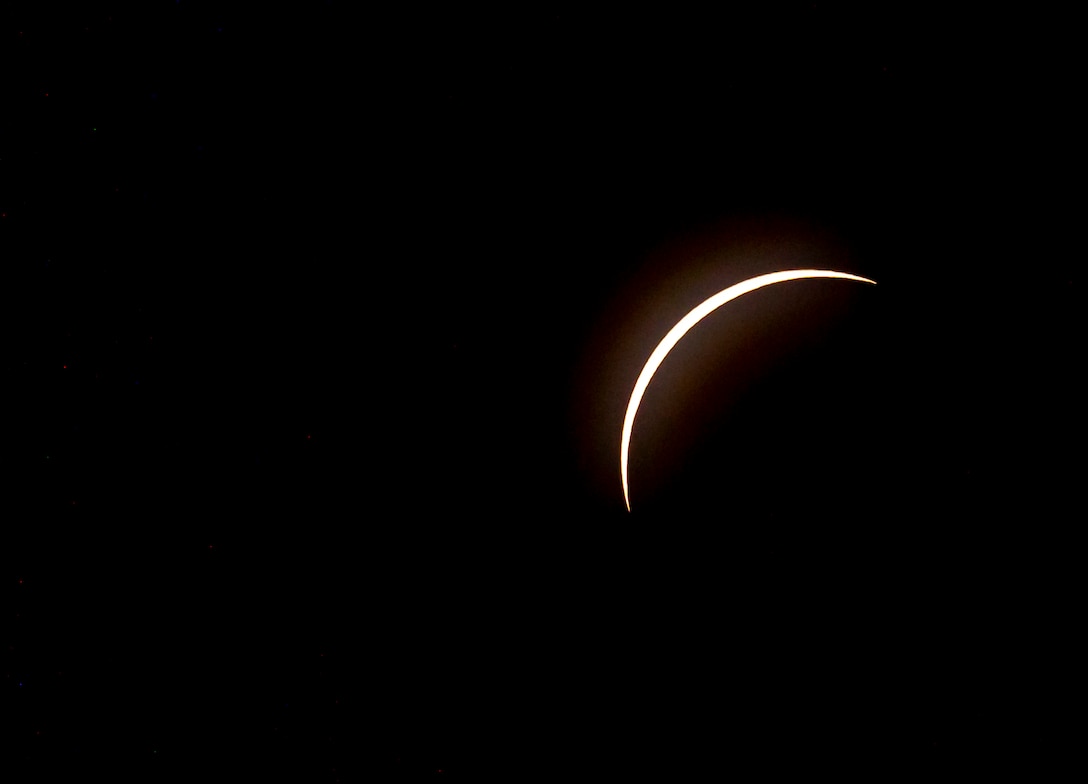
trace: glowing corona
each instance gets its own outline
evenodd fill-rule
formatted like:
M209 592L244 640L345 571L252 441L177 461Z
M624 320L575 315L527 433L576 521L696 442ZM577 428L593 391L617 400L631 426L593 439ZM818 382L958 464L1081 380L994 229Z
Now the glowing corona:
M683 317L664 337L649 357L636 382L626 411L621 438L620 457L621 476L625 503L629 513L631 509L628 478L629 450L634 421L640 404L651 379L670 351L689 330L710 313L734 299L757 289L777 283L804 278L834 278L864 282L876 285L875 281L846 273L827 270L790 270L761 275L738 283L708 298Z

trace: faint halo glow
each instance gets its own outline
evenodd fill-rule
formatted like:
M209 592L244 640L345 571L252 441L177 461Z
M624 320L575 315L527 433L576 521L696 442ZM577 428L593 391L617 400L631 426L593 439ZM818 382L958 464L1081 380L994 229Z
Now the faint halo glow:
M873 280L851 274L827 270L789 270L760 275L733 285L707 299L684 316L664 337L649 357L636 382L627 408L621 438L620 461L621 475L625 502L628 512L631 512L628 477L629 450L634 420L640 404L651 379L670 351L692 327L712 312L737 297L768 285L802 278L834 278L851 280L875 284Z

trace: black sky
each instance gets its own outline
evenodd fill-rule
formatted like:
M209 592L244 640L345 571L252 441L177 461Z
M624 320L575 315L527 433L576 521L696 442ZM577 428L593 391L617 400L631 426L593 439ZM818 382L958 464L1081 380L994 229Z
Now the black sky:
M938 12L902 3L861 11L836 3L756 3L714 13L588 11L573 5L482 11L373 12L335 1L297 8L160 2L6 5L3 14L0 192L6 430L2 608L5 739L27 782L104 765L125 780L182 779L210 769L311 780L595 771L614 776L854 765L869 771L970 768L1063 749L1064 617L1071 595L1079 348L1074 63L1069 20L1024 12ZM683 313L725 285L784 265L836 268L877 279L877 288L831 281L789 283L734 303L693 333L636 427L635 513L624 512L616 455L626 398L652 346Z

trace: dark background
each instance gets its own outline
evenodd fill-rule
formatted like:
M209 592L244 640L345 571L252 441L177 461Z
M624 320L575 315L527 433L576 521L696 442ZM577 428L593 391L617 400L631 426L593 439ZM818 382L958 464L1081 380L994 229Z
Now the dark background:
M939 12L899 3L861 11L836 3L746 3L716 14L533 6L497 13L456 9L371 12L340 1L294 6L160 2L3 6L0 145L5 509L0 545L3 738L13 780L55 780L70 770L108 770L115 779L153 781L207 774L313 781L426 776L722 773L746 770L969 770L1049 757L1067 747L1076 482L1081 428L1077 382L1079 264L1074 55L1071 20L1020 11ZM879 282L800 281L749 295L712 316L670 356L643 403L632 451L633 514L624 511L616 455L626 398L647 355L672 324L705 297L754 273L808 265L845 270Z

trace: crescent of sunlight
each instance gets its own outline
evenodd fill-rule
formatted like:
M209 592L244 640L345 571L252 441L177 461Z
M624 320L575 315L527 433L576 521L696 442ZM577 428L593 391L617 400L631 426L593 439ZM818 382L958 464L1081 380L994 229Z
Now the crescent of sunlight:
M873 280L851 274L827 270L790 270L761 275L741 282L729 287L707 299L689 312L670 330L657 346L647 361L636 382L627 408L622 431L620 454L620 467L625 503L629 513L631 509L628 478L629 448L635 417L644 394L654 374L669 352L690 329L712 312L732 300L757 289L777 283L804 278L834 278L851 280L875 284Z

